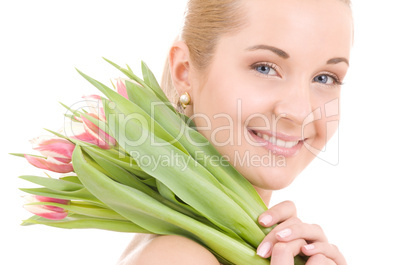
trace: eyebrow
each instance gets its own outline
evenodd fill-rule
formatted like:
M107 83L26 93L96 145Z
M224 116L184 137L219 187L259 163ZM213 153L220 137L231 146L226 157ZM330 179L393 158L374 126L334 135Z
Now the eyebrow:
M285 59L288 59L290 56L284 51L278 48L272 46L266 45L254 45L256 46L252 46L246 49L248 51L263 50L269 50L273 52L279 56Z
M256 46L252 46L246 49L246 51L265 50L269 50L273 52L279 56L285 59L286 59L290 58L289 54L282 50L273 46L265 45L254 45ZM336 64L341 62L345 62L348 66L349 64L349 63L348 59L341 57L336 57L338 58L333 58L327 61L327 64Z
M337 58L334 58L327 61L327 64L336 64L341 62L345 62L349 67L349 63L348 59L341 57Z

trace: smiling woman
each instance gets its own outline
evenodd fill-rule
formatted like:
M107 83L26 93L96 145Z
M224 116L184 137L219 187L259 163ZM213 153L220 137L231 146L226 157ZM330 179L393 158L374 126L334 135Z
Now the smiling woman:
M402 141L398 141L402 129L400 121L401 108L399 76L402 57L402 39L398 33L402 24L402 1L385 0L381 1L352 1L355 30L353 54L329 53L334 48L315 43L313 49L286 32L281 36L289 41L274 42L270 39L247 43L234 55L243 57L242 69L250 74L241 79L245 92L243 97L253 96L256 104L273 106L273 97L292 86L280 85L293 80L306 66L298 59L299 67L289 68L290 62L296 60L294 48L299 48L312 58L322 58L320 66L307 64L308 83L316 93L324 95L337 86L329 86L338 76L343 84L340 98L330 102L309 116L304 122L307 133L287 135L298 138L288 140L270 135L276 123L281 134L292 128L289 117L271 115L271 111L250 115L245 121L234 124L235 118L223 113L212 118L212 122L229 125L209 133L218 147L239 145L240 140L250 145L250 151L243 155L235 151L235 160L231 162L239 168L264 167L268 170L283 170L290 158L266 150L263 157L256 151L264 148L272 141L272 148L291 146L297 141L307 138L298 154L307 148L316 158L284 189L274 190L268 206L275 212L260 218L267 224L281 221L275 215L276 204L286 200L293 200L297 206L297 217L305 223L317 223L322 227L329 242L338 245L349 264L397 264L399 259L402 216L399 212L402 196L401 159ZM29 174L44 175L43 169L33 172L32 166L21 159L10 156L9 152L25 152L31 150L30 138L49 133L41 128L58 130L65 110L58 102L73 104L83 96L98 92L77 74L75 67L101 80L105 85L110 84L110 78L122 76L102 61L102 55L122 65L129 64L135 73L140 73L139 60L145 60L157 77L161 77L165 57L181 26L186 0L166 1L162 0L146 1L120 0L112 1L84 1L20 0L15 1L0 1L0 31L2 38L0 53L3 99L0 108L3 114L1 135L3 140L0 156L2 168L2 246L1 264L37 264L39 258L41 265L97 264L102 265L114 264L132 238L131 234L117 233L98 230L65 230L39 226L24 227L19 224L31 215L22 207L20 187L31 187L16 176ZM258 36L273 37L286 29L277 16L269 13L270 8L249 18L251 2L261 4L259 0L229 1L206 1L191 1L194 8L186 15L186 37L192 32L192 37L180 38L189 47L193 70L197 55L201 60L195 73L207 75L216 54L218 40L223 36L232 36L250 24L247 19L252 19L271 32L261 31ZM134 240L138 247L127 252L131 258L140 253L147 245L151 251L153 239L163 239L150 255L174 253L173 244L180 244L189 256L199 257L206 249L196 248L194 252L187 248L188 241L145 235ZM305 14L308 3L314 2L317 14L330 17L335 11L331 1L266 1L273 5L289 3L286 11L281 14L290 18L299 19L294 13ZM339 129L320 153L315 142L307 143L315 118L322 116L328 120L329 132L338 126L340 104L342 113ZM342 46L344 42L342 35L334 31L340 25L337 17L330 25L313 23L312 30ZM269 50L245 51L256 45L275 47L290 55L287 60ZM345 58L351 62L347 75L344 79L334 68L347 68L346 62L326 64L332 58ZM207 98L211 108L228 102L236 96L228 88L229 94L218 102L213 98ZM260 254L274 246L280 246L274 232L260 250ZM274 183L266 183L279 188L285 186L289 176L279 174ZM290 107L301 108L298 99L306 95L289 93ZM239 95L233 104L240 113L248 108ZM173 86L170 91L165 84L165 90L173 93L172 102L178 102L180 95ZM195 94L188 93L192 100L187 103L186 111L193 111ZM318 38L317 34L301 29L300 36ZM237 75L225 76L224 81L237 80ZM199 121L207 123L207 117L198 112ZM234 66L231 60L218 71ZM269 195L269 190L258 189L262 195ZM347 8L338 15L345 16L351 11ZM245 137L238 139L228 134L237 131L236 135ZM224 3L229 9L219 8L218 3ZM303 28L298 19L293 26ZM287 103L283 100L275 105L280 107ZM320 245L308 240L318 250ZM259 93L252 89L260 86ZM228 48L239 43L231 42ZM317 71L310 71L315 66Z
M336 104L326 105L340 98L340 85L347 72L349 54L352 43L352 19L349 7L340 1L330 0L318 2L284 1L280 3L272 1L235 1L231 4L241 5L243 25L219 37L210 62L201 66L192 58L185 32L182 42L177 42L172 48L170 65L174 86L180 95L185 92L190 93L192 100L192 108L187 108L185 113L193 118L198 128L208 128L200 130L220 151L234 161L235 155L245 156L246 154L262 156L270 151L286 157L287 168L241 167L236 168L252 183L263 190L281 189L290 184L315 156L305 145L321 150L335 131L333 127L328 132L327 123L338 118L338 115L327 118L324 112L340 114ZM217 119L222 113L232 118L231 123L226 119ZM221 129L234 123L234 131ZM221 145L217 144L229 141L233 144ZM315 122L309 122L310 117ZM255 143L261 145L256 148Z
M350 53L353 41L353 21L349 2L336 0L314 1L285 0L281 1L262 0L244 1L240 0L210 1L190 0L181 38L171 46L163 87L172 101L185 104L181 110L195 122L197 128L257 190L267 206L273 191L287 187L324 147L338 128L332 124L339 120L339 99L342 82L348 70ZM257 251L261 257L270 258L273 265L293 264L293 256L302 253L310 257L308 264L346 264L342 254L329 242L319 226L304 223L297 218L293 203L285 202L274 206L259 217L262 227L280 223L263 241ZM212 255L197 244L176 236L149 238L143 248L129 247L122 258L121 264L196 264L218 264ZM280 167L276 163L267 167L262 158L269 154L282 162ZM238 161L252 158L254 163L234 163Z

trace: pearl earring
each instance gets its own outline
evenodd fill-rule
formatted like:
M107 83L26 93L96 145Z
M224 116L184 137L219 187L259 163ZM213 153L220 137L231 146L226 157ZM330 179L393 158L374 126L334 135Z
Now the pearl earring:
M191 100L191 99L190 95L186 92L185 93L181 95L180 100L181 106L182 104L183 109L187 109L185 108L190 104Z

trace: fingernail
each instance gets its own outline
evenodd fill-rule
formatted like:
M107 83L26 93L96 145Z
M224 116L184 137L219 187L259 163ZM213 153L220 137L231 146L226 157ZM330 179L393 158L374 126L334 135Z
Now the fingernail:
M291 233L292 233L290 229L285 229L275 234L281 238L285 238L291 235Z
M271 215L267 215L263 216L260 220L260 223L265 226L267 226L271 223L273 219Z
M265 257L271 248L271 246L270 242L264 242L264 243L260 245L257 251L257 255L259 255L261 257Z
M310 245L306 245L303 247L307 250L311 250L315 248L316 247L312 244L308 244Z

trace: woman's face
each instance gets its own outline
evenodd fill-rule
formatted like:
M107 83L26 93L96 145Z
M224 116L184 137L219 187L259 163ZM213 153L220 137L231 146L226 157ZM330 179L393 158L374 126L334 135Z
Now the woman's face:
M338 0L317 1L313 0L284 0L280 1L268 0L243 1L246 23L239 31L222 37L217 44L214 57L205 76L194 71L190 72L194 120L199 130L230 162L241 173L255 186L264 189L272 190L284 188L304 169L325 145L330 137L336 132L339 115L340 84L346 75L353 35L351 11L347 5Z

